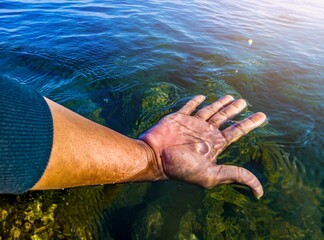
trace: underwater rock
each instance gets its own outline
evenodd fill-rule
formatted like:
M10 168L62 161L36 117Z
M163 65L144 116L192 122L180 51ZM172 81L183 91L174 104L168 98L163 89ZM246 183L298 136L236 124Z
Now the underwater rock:
M144 210L134 223L132 229L134 230L133 233L132 239L140 240L143 239L161 239L161 237L160 237L163 224L164 224L163 214L161 212L161 207L158 205L155 206L153 205L146 209Z
M198 221L197 220L196 215L192 210L188 210L187 213L184 214L180 222L180 224L178 232L178 238L176 239L183 240L195 240L199 239L196 235L196 233L201 231L202 227Z
M25 232L30 232L31 231L33 227L31 223L29 222L25 222L24 225Z
M94 198L98 198L102 194L101 189L85 190L86 191L75 190L63 192L61 191L29 192L23 195L19 196L19 201L12 201L13 206L9 204L10 201L3 198L0 204L0 237L4 239L39 239L43 240L52 239L65 239L69 238L80 239L93 239L91 231L89 227L98 216L98 212L89 206L91 205L96 209L101 206L89 204L87 211L80 211L79 207L84 209L84 204L88 204L85 200L88 199L93 202ZM85 212L86 217L80 218L83 221L75 221L74 216L77 216L81 212ZM65 202L69 202L73 205L70 208ZM71 223L68 228L64 227ZM7 198L13 198L11 196Z
M8 215L8 212L4 209L1 210L1 215L0 222L5 221Z

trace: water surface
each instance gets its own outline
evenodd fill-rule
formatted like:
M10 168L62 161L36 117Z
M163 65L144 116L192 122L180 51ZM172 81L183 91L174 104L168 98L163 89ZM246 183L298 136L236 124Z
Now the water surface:
M23 238L31 237L43 239L194 239L323 239L324 133L324 85L324 4L320 1L285 0L181 1L65 1L5 1L0 2L0 75L31 85L44 95L89 118L129 136L136 137L163 116L178 109L183 103L196 94L205 94L209 103L226 94L245 98L250 104L244 116L256 111L264 111L269 118L269 123L264 127L253 132L224 152L220 159L221 163L229 163L244 166L256 174L264 185L265 195L260 201L255 200L247 188L239 186L223 186L208 190L174 181L90 187L53 191L27 193L21 196L0 196L1 238L18 235Z

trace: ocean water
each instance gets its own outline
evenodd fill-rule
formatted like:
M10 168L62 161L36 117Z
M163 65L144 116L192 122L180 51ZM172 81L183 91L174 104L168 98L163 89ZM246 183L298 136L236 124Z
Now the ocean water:
M29 192L20 196L0 195L0 240L9 238L34 239L322 239L324 228L324 198L323 193L324 179L324 3L320 0L309 1L305 0L241 0L135 1L63 0L51 1L23 0L11 1L3 0L0 4L0 73L2 77L13 79L32 86L44 95L82 115L131 137L136 137L163 116L176 110L191 97L198 94L206 94L208 104L225 94L246 99L250 103L243 116L258 111L264 111L269 118L268 124L245 137L225 151L220 158L220 162L244 166L256 174L264 185L265 195L261 200L255 200L247 188L236 185L218 187L208 190L175 181L100 186L39 192Z

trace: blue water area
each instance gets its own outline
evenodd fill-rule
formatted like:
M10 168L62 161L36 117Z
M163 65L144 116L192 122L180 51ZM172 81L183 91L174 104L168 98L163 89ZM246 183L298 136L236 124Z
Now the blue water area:
M133 239L322 239L324 227L323 206L324 168L324 47L324 3L320 0L309 1L303 0L239 0L137 1L115 1L75 0L43 1L31 0L11 1L3 0L0 4L0 73L2 77L19 81L32 86L49 98L84 116L134 138L167 114L177 110L191 97L198 94L205 94L209 103L226 94L246 99L249 105L243 116L259 111L265 112L269 118L268 124L245 137L225 151L219 159L220 163L244 166L257 175L264 186L265 194L260 201L255 200L248 189L239 185L221 186L208 190L175 181L102 186L39 192L30 192L20 196L0 196L0 236L4 239L19 235L23 239Z

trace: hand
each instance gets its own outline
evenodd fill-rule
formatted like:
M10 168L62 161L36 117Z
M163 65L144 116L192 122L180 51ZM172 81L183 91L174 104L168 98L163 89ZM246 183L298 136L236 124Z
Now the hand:
M205 100L204 96L200 95L195 97L184 105L180 110L161 119L156 125L140 136L140 139L147 143L153 150L155 154L154 165L157 165L162 179L176 179L199 185L207 188L211 188L217 185L232 183L234 182L246 185L251 189L256 197L259 198L263 195L263 190L261 184L254 174L244 168L230 165L221 165L217 164L217 157L225 148L249 132L262 124L266 118L265 114L261 113L256 113L247 118L220 131L220 127L239 113L246 107L246 102L242 99L234 101L233 96L225 96L217 101L201 109L195 114L191 116L194 110Z

